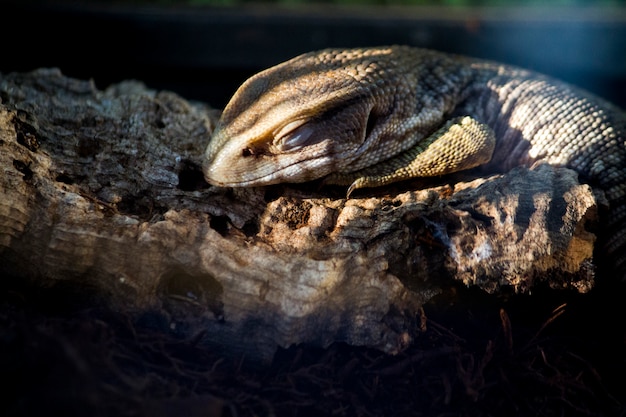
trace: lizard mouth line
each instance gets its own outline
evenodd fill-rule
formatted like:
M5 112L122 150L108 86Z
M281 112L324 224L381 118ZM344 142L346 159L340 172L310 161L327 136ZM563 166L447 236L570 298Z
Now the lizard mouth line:
M226 187L238 187L261 186L271 185L279 183L301 183L315 180L327 176L332 170L332 164L327 163L337 158L337 154L328 154L321 157L316 157L308 159L301 159L285 160L278 164L268 164L263 168L250 169L233 167L224 171L215 167L208 167L206 170L206 180L211 184Z

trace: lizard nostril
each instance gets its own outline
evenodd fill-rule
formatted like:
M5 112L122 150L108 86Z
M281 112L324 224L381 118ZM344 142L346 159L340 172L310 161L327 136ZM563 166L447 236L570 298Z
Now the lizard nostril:
M268 155L270 153L269 152L266 147L260 146L249 146L242 149L241 154L242 157L260 157L264 155Z

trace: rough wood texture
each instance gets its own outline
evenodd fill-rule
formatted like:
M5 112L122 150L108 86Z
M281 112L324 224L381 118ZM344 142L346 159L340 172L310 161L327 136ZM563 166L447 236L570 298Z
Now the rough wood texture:
M336 341L373 347L392 353L403 350L420 331L420 305L456 279L494 293L505 286L524 292L541 282L554 287L588 291L594 284L593 231L604 197L578 182L575 172L544 165L485 178L455 177L428 183L403 184L382 190L360 192L348 201L343 188L321 188L319 183L235 190L213 188L204 183L198 164L218 112L201 104L188 102L172 93L150 91L139 82L124 82L99 92L91 82L67 78L52 68L32 72L0 75L0 193L0 275L46 287L62 284L89 291L110 307L137 315L154 313L165 330L178 337L197 337L198 342L264 361L271 358L277 346L305 343L326 346Z

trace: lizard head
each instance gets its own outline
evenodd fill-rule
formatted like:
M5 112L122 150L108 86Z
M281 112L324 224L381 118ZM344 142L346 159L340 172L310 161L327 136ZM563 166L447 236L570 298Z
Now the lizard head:
M211 184L221 186L252 186L273 184L281 182L304 182L323 177L333 172L338 172L367 151L370 134L378 119L377 115L385 112L394 97L382 74L387 70L381 66L381 55L390 54L392 50L383 48L374 50L326 50L302 55L254 75L238 89L225 108L205 152L203 167L205 178Z

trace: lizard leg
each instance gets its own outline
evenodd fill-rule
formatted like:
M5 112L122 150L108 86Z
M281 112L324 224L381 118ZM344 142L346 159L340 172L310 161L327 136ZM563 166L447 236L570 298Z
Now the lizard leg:
M348 198L352 191L359 188L382 186L394 182L419 177L430 177L442 175L469 169L485 163L491 159L495 146L495 135L491 128L468 116L451 119L436 132L406 151L388 160L373 166L347 174L339 174L334 178L328 179L333 183L351 184L347 193Z

